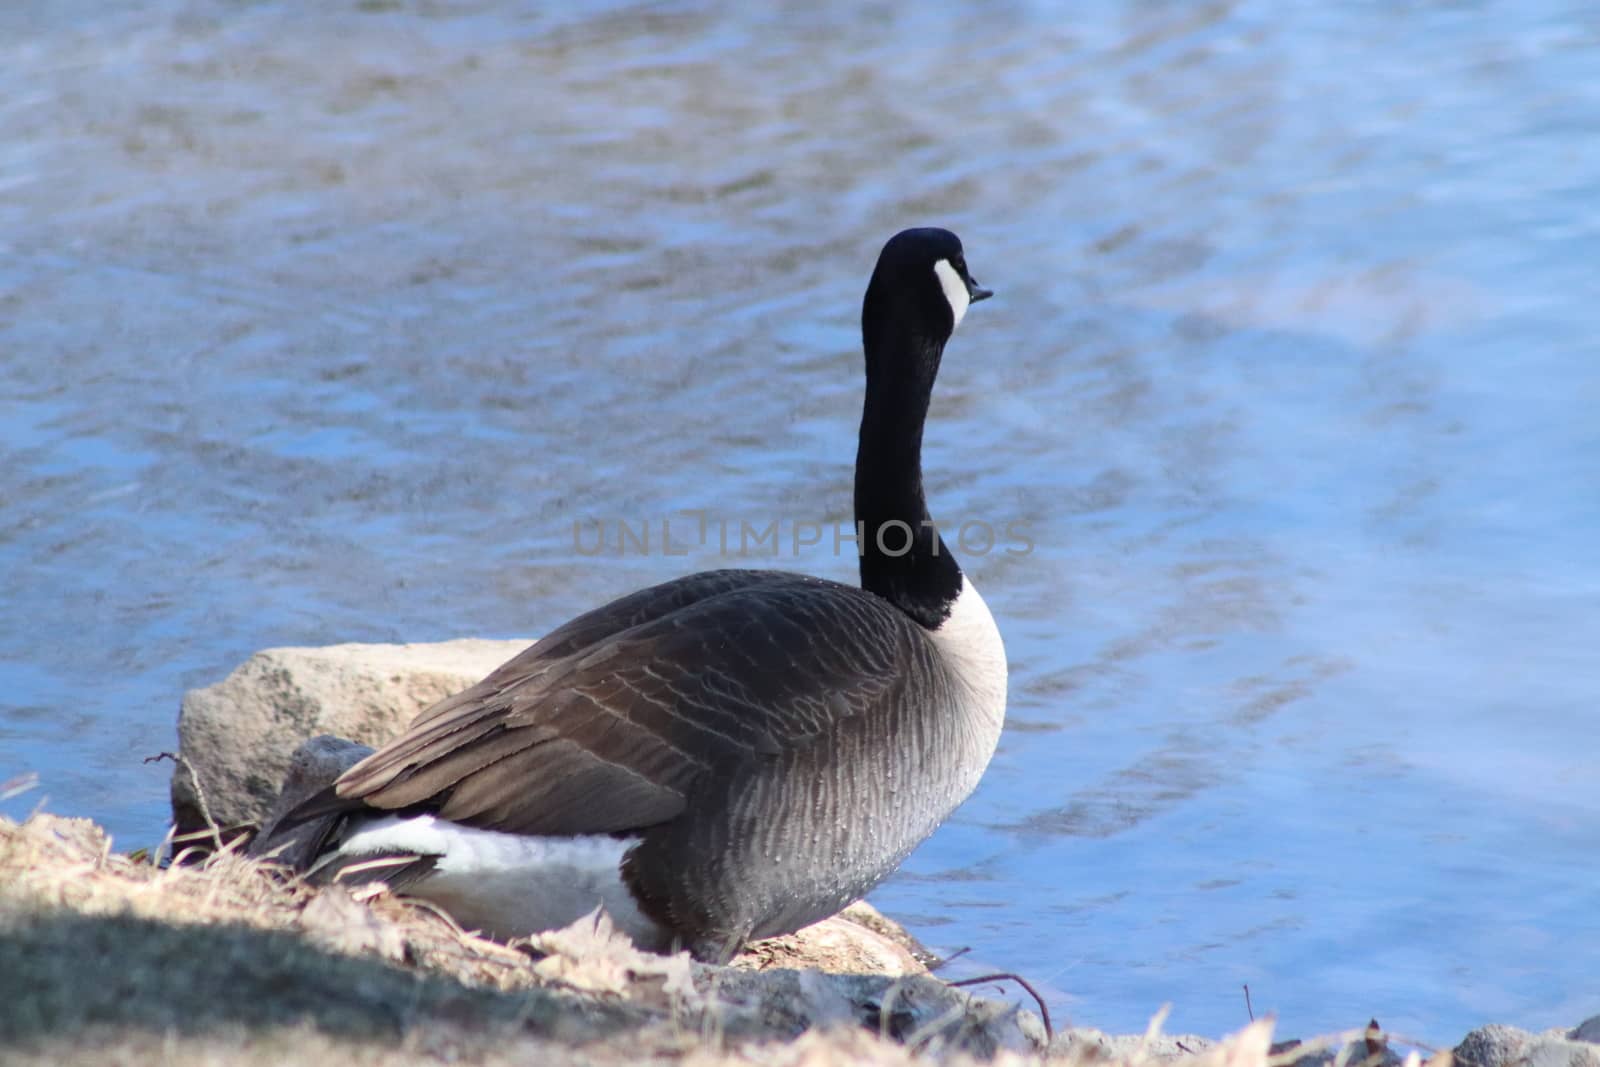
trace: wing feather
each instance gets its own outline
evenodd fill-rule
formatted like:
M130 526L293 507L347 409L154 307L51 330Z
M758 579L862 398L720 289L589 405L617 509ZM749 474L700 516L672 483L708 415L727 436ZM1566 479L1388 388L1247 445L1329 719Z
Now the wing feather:
M608 833L642 829L675 818L699 778L810 743L847 718L872 714L898 686L897 664L925 635L888 603L856 588L785 572L725 571L699 575L642 591L571 621L473 687L422 712L407 732L348 771L336 785L342 801L380 809L428 809L469 826L532 834Z

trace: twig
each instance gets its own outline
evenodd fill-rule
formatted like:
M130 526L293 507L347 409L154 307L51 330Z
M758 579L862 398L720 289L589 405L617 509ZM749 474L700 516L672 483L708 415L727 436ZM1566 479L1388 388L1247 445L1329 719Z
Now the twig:
M991 981L1008 980L1016 982L1032 996L1037 1004L1046 1034L1047 1044L1053 1041L1054 1033L1049 1011L1043 998L1030 982L1016 974L1007 972L986 975L945 983L952 987L960 987L981 984Z
M221 830L211 813L204 788L196 771L181 753L162 751L143 759L144 764L169 760L187 773L194 790L196 802L206 823L209 834L195 833L211 837L216 852L225 848Z
M934 973L947 965L951 962L970 952L972 946L964 946L951 954L938 960L928 968L930 973Z
M1251 1004L1250 991L1247 983L1243 985L1243 989L1248 1015L1251 1022L1255 1022L1255 1017L1253 1012L1253 1008Z

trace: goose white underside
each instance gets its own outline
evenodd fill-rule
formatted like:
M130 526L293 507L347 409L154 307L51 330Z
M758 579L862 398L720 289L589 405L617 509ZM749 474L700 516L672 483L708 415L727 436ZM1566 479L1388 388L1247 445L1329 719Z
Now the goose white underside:
M603 906L616 926L643 947L657 946L664 938L662 929L641 912L620 876L621 860L638 839L605 836L541 837L472 829L430 816L405 817L385 816L362 823L339 844L339 857L404 853L435 857L434 869L405 888L405 893L437 903L464 927L506 939L562 927Z

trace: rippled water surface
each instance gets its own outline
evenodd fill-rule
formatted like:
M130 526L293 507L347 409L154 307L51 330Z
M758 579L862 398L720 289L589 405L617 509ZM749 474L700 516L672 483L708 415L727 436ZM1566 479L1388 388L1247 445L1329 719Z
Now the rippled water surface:
M42 787L3 805L95 815L131 847L160 837L168 767L140 760L172 745L177 699L266 645L532 635L603 598L720 561L715 543L682 557L575 553L575 519L660 519L694 507L731 521L845 516L860 390L856 314L877 246L899 226L940 222L963 233L974 273L1000 295L970 314L946 359L928 439L929 488L937 515L1025 524L1035 551L966 558L1003 627L1014 670L1008 731L980 792L874 899L934 944L1039 980L1073 1021L1127 1031L1170 1000L1172 1029L1220 1033L1246 1020L1241 985L1292 1034L1381 1022L1444 1043L1480 1021L1567 1026L1600 1009L1600 775L1594 771L1600 667L1600 289L1600 17L1578 1L1383 4L1090 2L1073 6L810 3L777 14L670 4L529 15L501 3L23 3L0 13L0 778L36 770ZM824 544L782 564L850 579L854 560Z

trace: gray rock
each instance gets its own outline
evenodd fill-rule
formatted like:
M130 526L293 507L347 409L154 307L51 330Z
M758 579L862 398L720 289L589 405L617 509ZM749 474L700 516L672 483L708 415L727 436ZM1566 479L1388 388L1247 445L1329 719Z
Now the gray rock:
M1600 1067L1600 1048L1590 1042L1569 1040L1565 1037L1542 1035L1534 1038L1525 1051L1521 1063L1527 1067Z
M937 1058L955 1050L986 1061L1001 1052L1036 1053L1045 1046L1043 1026L1035 1015L1004 1003L983 999L924 974L898 978L856 974L828 974L813 970L781 969L750 971L696 965L696 985L706 991L717 1012L717 1028L731 1039L793 1038L812 1028L861 1026Z
M1568 1032L1559 1031L1537 1034L1509 1026L1494 1024L1475 1029L1466 1036L1453 1052L1456 1061L1463 1067L1600 1067L1600 1049L1592 1042L1600 1033L1600 1016Z
M1076 1027L1057 1033L1050 1047L1051 1057L1087 1064L1099 1062L1127 1063L1149 1058L1164 1060L1196 1055L1209 1050L1214 1044L1213 1040L1195 1035L1172 1035L1158 1033L1148 1038L1140 1034L1111 1035L1090 1027Z
M1354 1067L1400 1067L1403 1061L1399 1055L1385 1045L1381 1045L1374 1053L1362 1039L1337 1048L1315 1047L1292 1061L1293 1067L1332 1067L1341 1063ZM1270 1049L1275 1056L1284 1056L1301 1043L1292 1041L1273 1045Z
M205 830L207 811L218 827L259 826L269 815L294 752L306 740L322 733L377 746L395 735L424 707L471 685L532 643L525 640L499 641L464 639L433 644L383 645L348 644L318 648L280 648L258 652L220 683L187 693L183 701L178 728L181 760L171 782L174 818L180 833Z
M1519 1062L1535 1038L1530 1032L1501 1024L1490 1024L1469 1032L1453 1051L1454 1059L1465 1067L1508 1067Z
M277 799L250 845L249 854L261 858L271 858L297 869L302 868L313 859L312 848L323 839L330 816L292 826L283 834L278 834L278 823L295 807L330 785L346 770L375 750L371 747L330 735L320 735L303 743L293 754Z

